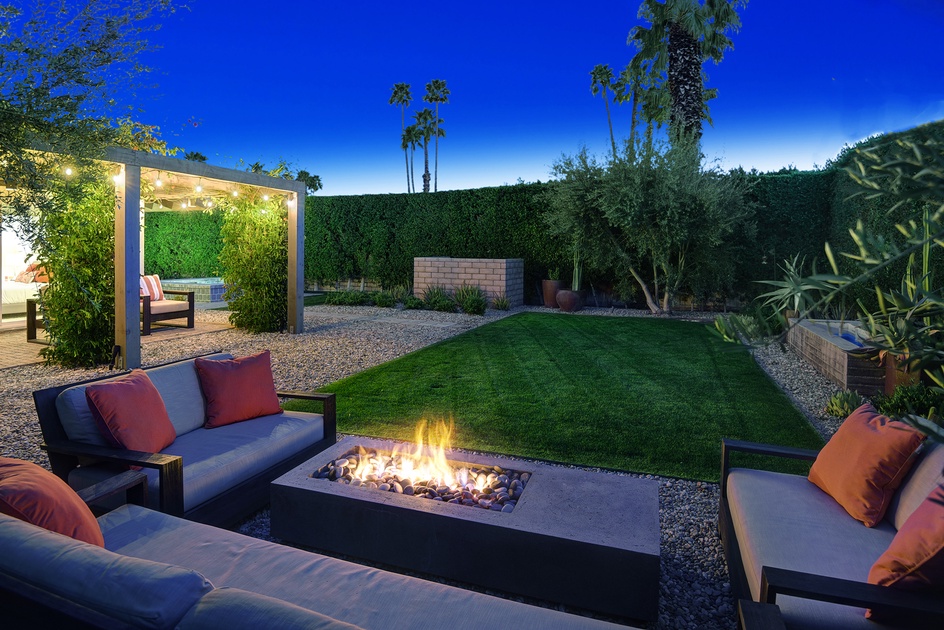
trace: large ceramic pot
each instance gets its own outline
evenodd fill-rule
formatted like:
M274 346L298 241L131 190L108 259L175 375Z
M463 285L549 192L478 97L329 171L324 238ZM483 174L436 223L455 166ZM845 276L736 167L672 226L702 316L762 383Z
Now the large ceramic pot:
M574 312L580 310L582 306L582 300L579 292L568 290L562 290L557 292L556 297L557 303L562 312Z
M544 305L549 308L558 308L558 304L556 300L556 296L561 287L561 282L558 280L543 280L542 283L543 297Z

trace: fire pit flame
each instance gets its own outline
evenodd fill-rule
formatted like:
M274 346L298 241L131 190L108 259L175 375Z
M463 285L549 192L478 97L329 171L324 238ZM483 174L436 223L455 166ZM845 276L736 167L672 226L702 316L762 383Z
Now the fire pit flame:
M473 467L451 463L445 453L451 450L451 441L454 430L454 422L447 424L443 421L432 427L424 420L417 425L415 445L395 446L391 452L367 451L361 445L344 457L326 465L311 474L314 477L361 487L505 512L512 512L530 477L529 473L503 469L499 467Z

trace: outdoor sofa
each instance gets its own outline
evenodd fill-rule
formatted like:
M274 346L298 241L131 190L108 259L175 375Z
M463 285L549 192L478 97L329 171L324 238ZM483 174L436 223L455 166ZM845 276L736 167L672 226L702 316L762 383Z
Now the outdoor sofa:
M375 628L389 630L422 628L460 630L488 627L526 629L601 629L621 626L363 566L171 516L136 505L125 505L96 519L75 493L55 476L32 463L0 458L0 604L4 611L4 628L162 628L234 630ZM101 494L126 493L140 500L147 478L140 472L128 471L82 492L82 499L95 501Z
M164 289L158 275L141 276L140 283L141 311L141 336L149 336L154 323L180 319L186 319L185 328L194 328L195 322L195 291ZM186 296L184 300L167 299L167 295L177 295ZM165 324L181 327L185 324Z
M208 429L208 406L195 365L196 360L224 361L221 366L246 359L220 353L149 368L143 371L160 395L172 426L169 446L150 452L120 448L106 440L87 402L86 388L129 378L128 373L34 391L33 395L52 472L77 489L96 483L134 466L142 468L149 480L150 508L204 523L228 526L264 507L269 501L269 482L336 442L336 408L333 394L286 391L276 395L320 401L323 405L323 414L280 410L277 402L264 416ZM268 391L275 397L268 351L263 354L268 385L259 385L257 381L236 387L236 393L227 398L238 402L251 399L254 392ZM137 417L146 410L136 407L130 415Z
M900 427L866 405L850 416L822 452L723 439L719 527L735 597L739 600L741 623L743 628L814 629L862 628L867 629L944 627L944 444L917 440L896 452L902 464L885 467L889 475L883 482L877 473L864 470L875 464L880 469L891 461L847 438L855 426L861 435L901 435ZM810 477L731 466L732 456L748 462L746 454L819 461ZM840 485L849 481L880 489L886 510L874 509L867 514L871 527L852 517L848 508L860 516L866 508L854 505ZM829 457L845 480L839 483L828 478ZM816 485L824 484L838 499ZM917 548L918 561L911 557ZM875 611L866 619L866 610Z

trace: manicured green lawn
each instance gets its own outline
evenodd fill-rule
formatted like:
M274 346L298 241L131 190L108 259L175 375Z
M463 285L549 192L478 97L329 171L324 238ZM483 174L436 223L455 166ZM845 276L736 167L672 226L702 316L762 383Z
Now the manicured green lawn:
M339 432L411 440L416 422L422 418L454 418L456 426L455 446L571 463L706 480L717 480L720 467L720 439L726 437L819 449L823 443L796 409L745 352L716 338L701 324L673 320L522 313L468 332L324 387L338 395L338 428ZM784 470L802 471L790 462Z

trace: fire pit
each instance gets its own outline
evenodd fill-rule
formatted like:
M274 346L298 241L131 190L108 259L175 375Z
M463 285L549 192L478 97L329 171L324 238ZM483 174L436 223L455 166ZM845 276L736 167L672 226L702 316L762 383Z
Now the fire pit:
M271 487L271 531L274 536L292 543L509 593L521 595L615 616L639 620L653 620L657 618L659 587L659 530L658 485L656 481L487 456L453 453L444 448L436 456L449 467L439 479L427 472L405 472L394 453L402 453L402 445L389 441L349 436L276 480ZM355 474L362 460L370 466ZM430 450L414 447L414 454Z

